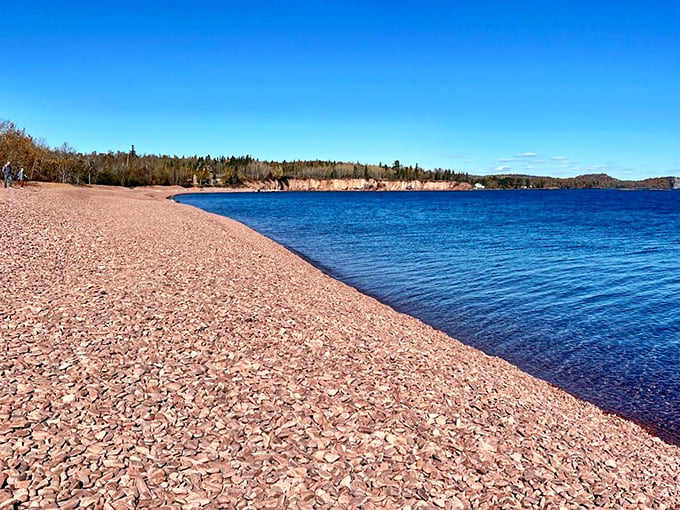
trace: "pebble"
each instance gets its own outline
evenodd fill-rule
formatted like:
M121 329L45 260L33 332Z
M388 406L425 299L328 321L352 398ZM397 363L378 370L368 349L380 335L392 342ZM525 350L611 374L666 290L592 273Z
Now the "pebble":
M35 184L22 189L0 189L0 445L0 508L85 508L124 509L145 506L172 508L454 508L669 508L679 508L680 448L657 439L635 424L606 413L518 370L504 361L489 357L336 281L278 245L238 223L165 199L180 189L150 187L134 189Z

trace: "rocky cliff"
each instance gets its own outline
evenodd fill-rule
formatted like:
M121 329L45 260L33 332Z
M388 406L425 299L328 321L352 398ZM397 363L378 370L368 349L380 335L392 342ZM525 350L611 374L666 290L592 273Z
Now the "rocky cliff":
M472 188L469 183L450 181L421 181L417 180L403 181L395 181L368 179L287 179L274 179L263 181L248 181L244 183L248 188L263 191L279 190L284 191L402 191L412 190L417 191L425 190L432 191L466 191Z

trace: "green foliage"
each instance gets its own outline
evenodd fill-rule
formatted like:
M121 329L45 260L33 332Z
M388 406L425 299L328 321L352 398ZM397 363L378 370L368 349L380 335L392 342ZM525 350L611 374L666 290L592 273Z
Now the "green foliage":
M191 186L195 180L200 185L237 187L248 181L276 180L286 182L290 179L338 179L452 181L472 184L479 183L491 189L556 188L669 188L673 181L668 178L649 179L642 181L621 181L604 174L586 175L564 179L518 175L500 175L477 177L447 169L424 170L418 166L404 166L396 159L391 167L381 162L377 165L318 160L282 162L256 160L251 155L226 157L150 155L137 153L133 144L128 152L115 152L82 154L65 144L57 148L52 148L34 138L11 122L0 120L0 165L9 159L16 169L23 167L29 180L48 181L78 184L102 184L126 186L155 185L172 185Z

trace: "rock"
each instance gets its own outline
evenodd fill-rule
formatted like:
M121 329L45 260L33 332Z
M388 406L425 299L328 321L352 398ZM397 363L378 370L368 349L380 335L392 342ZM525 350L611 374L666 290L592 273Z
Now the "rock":
M633 507L680 508L677 475L680 470L680 452L634 424L609 415L499 360L477 351L334 280L276 244L240 224L165 200L168 190L37 185L25 193L0 193L0 303L10 303L0 321L0 490L0 508L83 508L126 509L154 505L169 508L236 507L269 508L513 508L522 506L553 508Z

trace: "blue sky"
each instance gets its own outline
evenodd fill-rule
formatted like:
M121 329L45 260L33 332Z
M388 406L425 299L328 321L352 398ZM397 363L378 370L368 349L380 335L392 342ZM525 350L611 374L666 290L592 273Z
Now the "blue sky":
M623 179L680 174L680 2L641 1L389 2L333 1L169 2L157 5L128 2L10 2L0 12L0 118L9 119L54 147L65 142L81 151L128 150L133 143L138 153L239 155L278 160L308 159L415 164L425 168L443 167L477 174L512 173L564 176L604 172Z

